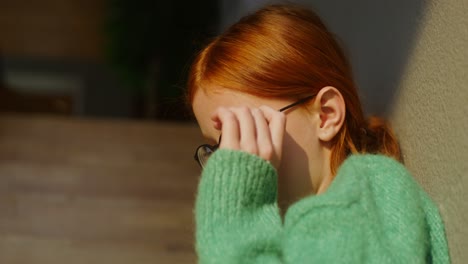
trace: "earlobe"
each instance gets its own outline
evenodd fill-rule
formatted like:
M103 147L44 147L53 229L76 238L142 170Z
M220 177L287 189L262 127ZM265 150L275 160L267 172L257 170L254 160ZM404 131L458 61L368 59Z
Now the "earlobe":
M317 107L319 110L320 121L319 124L317 134L320 140L326 142L330 141L337 135L341 128L344 122L346 113L346 108L343 96L339 91L340 90L330 86L328 86L321 89L317 95L316 100Z

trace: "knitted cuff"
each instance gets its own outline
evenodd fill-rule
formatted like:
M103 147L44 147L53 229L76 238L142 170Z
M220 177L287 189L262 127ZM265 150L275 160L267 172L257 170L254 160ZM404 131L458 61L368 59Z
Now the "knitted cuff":
M277 198L277 176L276 171L270 163L255 155L244 152L224 149L220 149L213 154L210 158L202 174L198 192L197 207L202 207L209 210L215 219L217 215L225 218L236 217L244 211L257 208L266 204L271 204L276 202Z

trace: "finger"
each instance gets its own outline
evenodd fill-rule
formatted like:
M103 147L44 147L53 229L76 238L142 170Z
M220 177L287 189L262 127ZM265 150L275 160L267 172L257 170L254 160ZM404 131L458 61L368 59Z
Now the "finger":
M248 107L238 107L229 109L235 114L239 124L240 136L240 149L246 152L253 154L258 154L257 147L256 132L255 121L251 111Z
M263 113L260 109L256 108L252 110L252 114L254 118L255 122L257 138L258 155L264 159L270 161L274 158L274 149L272 143L270 129Z
M222 142L221 140L219 148L235 149L236 151L240 146L239 142L240 138L239 127L238 121L235 114L233 112L226 108L221 107L216 110L212 117L212 120L221 124Z
M215 129L220 131L222 127L221 121L219 120L215 120L213 124L213 126Z
M262 110L262 111L268 123L270 131L271 137L272 142L276 153L280 154L281 153L286 123L286 119L285 114L269 107L265 106L262 106L258 109Z

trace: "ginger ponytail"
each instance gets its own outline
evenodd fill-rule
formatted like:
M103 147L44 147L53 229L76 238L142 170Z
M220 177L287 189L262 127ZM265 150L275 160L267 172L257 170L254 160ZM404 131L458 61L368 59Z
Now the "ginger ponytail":
M340 132L335 139L332 149L332 153L330 166L332 174L336 175L337 170L340 165L350 154L380 154L391 157L403 163L403 161L398 140L393 130L385 119L377 116L370 116L368 119L361 122L356 122L361 118L357 117L348 116L346 124L342 128ZM348 110L348 115L351 114Z
M401 153L399 144L397 139L393 130L390 126L387 121L382 118L375 116L370 116L366 121L366 127L362 131L362 140L361 153L370 153L381 154L395 158L397 160L402 161Z

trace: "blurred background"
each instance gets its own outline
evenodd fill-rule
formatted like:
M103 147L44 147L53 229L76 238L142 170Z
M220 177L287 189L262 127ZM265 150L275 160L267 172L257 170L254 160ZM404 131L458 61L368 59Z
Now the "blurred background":
M197 51L213 37L244 15L264 5L285 1L242 0L156 1L150 0L1 0L0 5L0 263L195 263L192 209L200 170L193 160L193 150L203 141L183 98L188 68ZM468 222L466 204L468 144L466 139L468 128L467 50L468 37L467 0L448 0L378 1L298 0L288 2L303 4L314 9L337 36L351 60L366 112L385 116L392 121L399 136L408 168L439 205L447 227L453 262L459 263L466 258L467 230L463 223Z
M184 87L186 71L194 52L206 38L217 33L219 17L218 3L212 0L179 2L165 1L150 1L100 0L96 1L74 0L60 1L46 0L44 1L2 1L0 8L2 84L1 109L5 111L50 113L71 116L165 119L187 119L184 108L180 106Z

